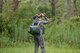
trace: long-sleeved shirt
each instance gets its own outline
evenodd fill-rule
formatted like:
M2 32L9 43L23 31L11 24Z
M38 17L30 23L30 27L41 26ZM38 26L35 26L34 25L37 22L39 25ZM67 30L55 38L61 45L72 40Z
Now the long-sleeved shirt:
M49 20L46 16L45 19L46 20L38 20L40 19L36 17L36 19L33 19L33 21L32 25L34 26L35 25L39 25L41 30L44 32L42 32L44 35L45 31L44 33L45 29L44 24L46 24L50 21Z
M45 16L45 20L40 20L36 17L37 18L33 19L33 21L32 25L37 25L38 23L41 27L43 24L47 24L49 21L50 20L46 17Z

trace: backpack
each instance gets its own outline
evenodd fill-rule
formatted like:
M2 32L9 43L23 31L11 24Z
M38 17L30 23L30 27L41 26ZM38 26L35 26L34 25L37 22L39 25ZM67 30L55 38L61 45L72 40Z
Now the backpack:
M38 22L35 26L35 24L30 26L29 31L28 32L33 35L36 35L34 34L39 35L40 33L40 26Z

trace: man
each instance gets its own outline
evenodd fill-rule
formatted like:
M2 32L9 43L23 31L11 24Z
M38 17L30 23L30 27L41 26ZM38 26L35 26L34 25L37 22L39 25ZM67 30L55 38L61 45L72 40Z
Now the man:
M44 13L42 13L33 17L33 21L32 25L37 25L38 23L40 27L39 32L40 30L39 34L35 34L37 33L33 34L34 36L34 44L35 48L34 53L38 53L38 51L39 45L42 51L42 53L45 53L45 48L44 39L43 35L45 31L43 24L45 24L49 22L48 18L46 17Z

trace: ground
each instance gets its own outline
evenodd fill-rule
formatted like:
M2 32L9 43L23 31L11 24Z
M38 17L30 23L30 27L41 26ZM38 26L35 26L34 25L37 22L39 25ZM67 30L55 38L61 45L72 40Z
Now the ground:
M20 47L12 47L0 48L0 53L34 53L34 47L32 46L22 46ZM46 53L80 53L80 49L76 49L64 48L58 48L51 46L46 46ZM40 49L39 48L39 53L40 53Z

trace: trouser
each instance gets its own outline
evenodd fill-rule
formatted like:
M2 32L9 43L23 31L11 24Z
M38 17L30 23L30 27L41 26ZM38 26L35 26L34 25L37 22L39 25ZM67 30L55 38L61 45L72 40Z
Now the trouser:
M35 35L34 38L34 46L35 48L34 53L38 53L38 49L40 45L41 51L43 53L45 53L45 49L44 38L42 34L43 34L41 30L40 35Z

